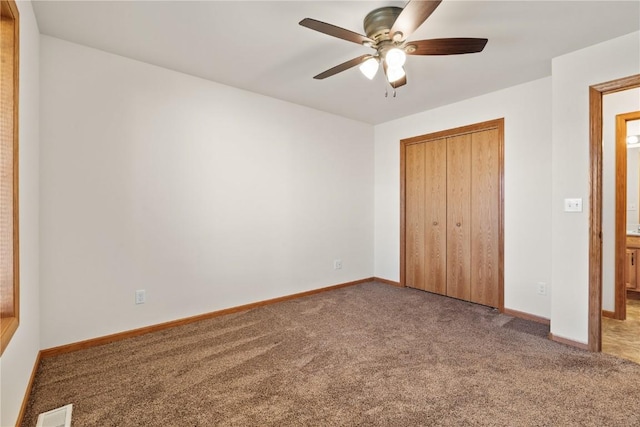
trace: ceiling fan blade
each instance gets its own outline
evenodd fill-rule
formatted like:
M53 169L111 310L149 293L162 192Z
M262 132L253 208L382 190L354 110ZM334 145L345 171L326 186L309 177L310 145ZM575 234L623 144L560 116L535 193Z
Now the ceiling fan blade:
M325 34L359 44L369 43L373 43L373 40L365 36L337 26L309 18L306 18L299 22L300 25Z
M389 33L392 37L399 32L403 34L398 40L406 40L434 11L438 7L442 0L432 0L428 1L418 0L411 0L404 8L394 23Z
M406 53L410 55L449 55L473 53L481 52L484 48L488 40L483 38L443 38L441 39L433 39L413 41L409 42L405 49Z
M346 70L358 65L372 57L372 55L366 54L355 58L333 67L315 76L314 75L314 79L323 79L329 77Z
M406 85L407 81L406 72L403 77L393 82L389 82L388 79L387 73L388 67L386 63L387 62L382 60L384 73L387 80L392 88L396 89L399 87Z

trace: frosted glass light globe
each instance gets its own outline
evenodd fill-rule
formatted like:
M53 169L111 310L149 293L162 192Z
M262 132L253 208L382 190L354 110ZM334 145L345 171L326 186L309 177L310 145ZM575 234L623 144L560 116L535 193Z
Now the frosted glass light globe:
M406 59L406 55L403 49L396 48L392 48L386 53L385 58L387 65L391 68L395 68L402 67L405 63Z
M404 70L401 66L397 67L389 67L387 70L387 76L389 83L393 83L403 78L406 74Z
M359 66L360 71L369 79L372 80L376 74L378 69L379 65L378 61L373 57L368 59Z

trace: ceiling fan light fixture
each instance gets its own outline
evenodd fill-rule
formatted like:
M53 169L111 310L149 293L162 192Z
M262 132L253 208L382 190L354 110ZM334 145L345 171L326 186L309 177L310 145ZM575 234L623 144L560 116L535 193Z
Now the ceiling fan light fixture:
M399 67L389 67L387 70L387 78L389 82L389 83L393 83L401 79L406 75L405 71L402 66L397 66Z
M314 79L321 80L357 66L368 79L373 79L380 65L383 66L386 78L394 90L407 84L404 67L406 56L453 55L481 52L487 43L487 38L443 38L408 41L413 33L428 19L443 0L409 0L403 8L394 6L384 6L371 11L365 16L363 24L366 36L341 27L310 18L305 18L299 22L300 25L324 34L371 48L376 52L372 54L364 54L335 66L313 77Z
M371 57L362 63L359 68L363 75L371 81L375 76L379 67L378 61L375 57Z
M400 68L405 64L406 60L406 54L403 49L397 48L392 48L387 51L385 56L385 60L389 68Z

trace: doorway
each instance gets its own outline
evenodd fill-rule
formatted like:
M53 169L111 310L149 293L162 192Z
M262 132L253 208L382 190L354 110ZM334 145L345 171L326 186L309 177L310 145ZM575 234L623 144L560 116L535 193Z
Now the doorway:
M601 319L602 307L602 212L603 190L602 180L603 176L602 166L603 154L602 150L603 128L603 95L640 87L640 74L600 84L590 87L589 99L590 105L590 207L589 230L589 308L588 331L588 350L599 352L602 347L602 323Z
M618 114L622 111L640 110L640 88L606 95L603 105L603 122L604 176L615 176L615 181L604 180L607 184L603 190L605 203L603 207L603 226L605 230L603 244L603 271L602 352L640 363L640 290L638 286L638 257L640 253L639 181L640 121L640 111Z
M614 292L612 296L607 281L603 282L603 315L619 320L625 320L627 303L627 289L634 293L637 289L637 264L640 247L640 218L638 214L638 184L638 158L639 142L629 143L628 138L640 138L640 132L637 128L640 123L640 110L627 113L615 115L615 149L616 157L614 170L610 173L615 173L615 267ZM614 96L618 96L617 103L620 108L624 108L625 98L632 108L638 108L638 100L640 100L640 90L635 90L609 95L608 101ZM610 297L614 296L614 310L611 316L607 309L611 308ZM610 120L609 114L605 114L605 119Z

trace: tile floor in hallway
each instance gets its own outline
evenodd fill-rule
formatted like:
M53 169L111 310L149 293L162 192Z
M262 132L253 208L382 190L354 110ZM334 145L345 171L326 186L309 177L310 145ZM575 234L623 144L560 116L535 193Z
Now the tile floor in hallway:
M623 321L604 317L602 319L602 352L618 356L635 362L640 364L640 299L640 295L633 298L627 297L627 319Z

